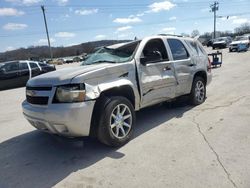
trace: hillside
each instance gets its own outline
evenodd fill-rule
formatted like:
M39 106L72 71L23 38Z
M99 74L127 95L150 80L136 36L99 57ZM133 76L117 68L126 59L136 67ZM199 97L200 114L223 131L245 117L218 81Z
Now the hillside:
M98 41L88 42L77 45L66 47L52 47L53 55L54 58L79 55L83 53L89 53L93 52L94 49L98 47L110 45L123 42L127 42L129 40L100 40L102 41ZM23 60L33 58L38 58L42 59L51 57L50 56L49 49L47 46L32 46L32 47L16 49L16 50L9 51L2 53L0 53L0 62L15 60Z

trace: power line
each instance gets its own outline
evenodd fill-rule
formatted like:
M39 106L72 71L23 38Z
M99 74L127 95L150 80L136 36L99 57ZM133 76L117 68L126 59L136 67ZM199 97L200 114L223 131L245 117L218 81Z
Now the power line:
M211 17L209 16L205 16L203 17L193 17L182 19L175 20L171 21L172 20L167 20L159 22L138 23L137 22L136 27L146 26L149 25L166 24L180 22L186 22L194 20L202 20L211 19ZM84 28L73 28L71 27L70 29L66 28L62 29L66 32L74 32L91 31L96 30L111 29L115 29L119 26L107 25L105 26L100 26L88 27L84 26ZM28 36L42 35L42 33L40 32L31 32L29 33L18 34L8 35L0 35L0 38L11 37L16 37L25 36L30 37ZM226 17L228 16L230 17L235 16L246 15L250 15L250 12L245 12L241 13L233 13L226 15L222 15L222 17ZM56 33L62 30L50 30L50 33Z

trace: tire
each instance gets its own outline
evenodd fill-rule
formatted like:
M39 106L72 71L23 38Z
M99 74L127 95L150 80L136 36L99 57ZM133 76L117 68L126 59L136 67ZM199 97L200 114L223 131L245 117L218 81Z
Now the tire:
M125 144L130 140L135 122L135 113L134 108L129 100L124 97L111 97L106 105L103 109L101 115L98 127L97 128L97 137L101 143L114 147L119 147Z
M229 52L232 52L232 50L233 49L229 48Z
M198 77L195 77L193 82L191 92L189 98L190 96L190 102L191 104L197 106L195 105L199 105L201 104L205 101L206 97L206 86L205 82L203 78L196 76Z

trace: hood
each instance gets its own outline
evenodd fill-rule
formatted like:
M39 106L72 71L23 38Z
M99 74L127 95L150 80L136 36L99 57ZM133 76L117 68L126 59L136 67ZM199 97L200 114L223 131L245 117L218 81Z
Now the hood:
M103 68L112 66L112 64L108 63L101 63L103 64L90 65L73 67L71 68L65 68L61 69L38 76L33 78L28 81L27 85L34 86L49 86L60 85L69 84L73 78L79 75L81 75L89 72L98 70Z
M223 44L227 42L225 41L215 41L217 42L213 42L213 44Z
M233 41L231 44L231 45L236 44L246 44L250 41L246 40L243 40L239 41Z

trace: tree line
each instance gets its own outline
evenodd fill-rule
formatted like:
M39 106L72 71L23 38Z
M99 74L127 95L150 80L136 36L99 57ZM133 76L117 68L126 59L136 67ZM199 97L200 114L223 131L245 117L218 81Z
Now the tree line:
M100 41L88 42L77 45L70 46L68 47L52 47L53 57L55 58L71 56L78 56L82 54L87 53L87 54L91 53L97 48L102 46L106 46L114 44L123 42L127 42L129 40L102 40ZM0 62L3 62L15 60L22 60L37 59L41 59L41 60L50 58L50 52L48 46L31 46L27 48L20 48L15 50L9 51L2 53L0 53Z

